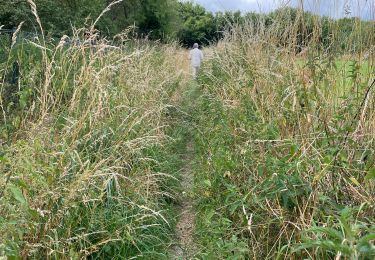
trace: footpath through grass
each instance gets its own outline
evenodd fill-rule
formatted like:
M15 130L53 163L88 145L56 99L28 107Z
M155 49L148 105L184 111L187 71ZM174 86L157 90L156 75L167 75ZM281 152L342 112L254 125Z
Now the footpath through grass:
M0 257L40 259L171 259L171 248L182 241L175 229L178 225L181 205L188 200L195 216L195 228L188 239L193 239L194 249L189 255L201 259L371 259L375 257L374 193L375 133L374 92L372 60L359 60L353 70L342 69L338 80L334 54L311 50L304 68L290 50L281 47L266 34L254 36L250 30L231 33L213 49L197 81L188 81L182 76L188 65L185 53L175 46L141 44L131 47L111 48L103 41L93 48L89 45L71 46L57 45L47 51L34 44L25 44L14 50L8 61L0 64L3 81L1 85L0 170ZM192 191L185 190L181 169L188 164L194 180ZM9 71L13 60L17 60L22 72L18 78ZM344 82L350 91L337 95ZM187 152L187 143L194 148Z
M375 213L374 175L375 171L374 98L373 68L366 67L371 61L359 60L355 68L342 70L338 77L334 57L313 53L307 59L307 66L301 70L298 60L289 53L272 46L260 46L257 40L243 33L233 35L216 47L210 61L206 63L203 74L199 77L193 108L189 108L195 148L195 182L194 195L196 199L196 238L198 257L204 259L373 259L375 255L375 225L373 217ZM345 79L345 84L351 91L336 92L342 87L341 79Z

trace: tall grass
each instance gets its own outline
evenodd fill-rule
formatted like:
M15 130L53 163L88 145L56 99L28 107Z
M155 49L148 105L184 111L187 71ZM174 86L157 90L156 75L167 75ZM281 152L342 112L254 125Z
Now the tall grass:
M206 259L371 259L375 256L374 238L374 184L375 142L374 83L373 28L354 20L356 29L349 39L343 39L335 22L331 26L337 29L328 46L323 42L319 18L314 17L314 29L307 38L303 16L299 13L293 19L285 12L275 17L271 25L261 19L242 26L233 26L216 46L206 51L208 59L196 84L185 85L191 89L184 94L179 87L185 80L180 70L183 55L176 45L161 45L128 40L125 33L116 37L116 46L98 36L93 28L77 30L68 45L66 36L55 44L44 38L19 42L14 34L9 59L1 64L0 175L0 257L40 259L130 259L135 258L166 259L175 217L171 208L178 192L176 171L181 166L179 156L188 137L193 135L195 143L195 194L197 202L196 234L197 256ZM357 45L357 38L364 35L365 44ZM38 8L29 0L36 18ZM180 104L180 109L170 104ZM182 122L172 122L176 117Z
M374 194L375 148L374 59L373 55L364 55L371 50L351 45L351 39L332 39L332 44L338 48L325 48L320 40L319 19L304 52L298 54L299 29L305 22L297 18L294 23L284 14L280 17L275 17L274 25L268 26L262 21L232 28L212 51L214 56L205 69L199 80L202 95L198 102L195 117L198 128L195 139L198 148L196 186L199 214L197 222L202 257L210 259L371 259L375 256ZM368 36L369 46L374 44L373 30L369 28L363 34ZM356 37L361 26L359 22L352 37ZM344 49L340 47L343 41L347 44Z
M108 41L98 39L96 33L89 29L80 29L72 38L72 44L66 44L66 36L54 45L46 39L19 42L13 46L8 61L1 64L1 101L2 115L0 131L0 256L36 259L78 259L139 258L156 259L165 257L172 225L170 218L170 204L174 199L174 192L170 185L176 185L173 169L167 173L163 172L168 166L158 161L161 157L155 155L165 153L167 138L167 129L166 113L170 98L182 80L181 73L175 64L179 51L175 45L146 44L128 41L125 34L118 36L124 44L113 47ZM13 61L18 61L21 76L15 85L9 81Z

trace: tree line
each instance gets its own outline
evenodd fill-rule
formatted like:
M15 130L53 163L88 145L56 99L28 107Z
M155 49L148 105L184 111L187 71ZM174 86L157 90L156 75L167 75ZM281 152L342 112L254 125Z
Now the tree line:
M280 44L287 44L291 42L291 36L297 39L296 45L303 47L309 43L314 37L327 48L331 46L333 41L338 42L344 47L349 41L358 47L366 47L374 43L367 31L374 31L374 23L354 18L333 19L316 15L293 8L282 8L267 14L262 14L251 12L244 14L240 12L224 12L212 13L201 6L190 2L180 2L176 0L125 0L112 6L110 11L105 14L95 26L104 36L113 36L123 31L130 26L134 26L134 32L137 37L147 37L152 40L160 40L164 41L177 40L184 46L190 46L195 42L205 45L216 42L223 37L223 32L231 29L234 24L243 28L251 24L256 27L273 28L279 36ZM89 27L105 8L110 4L113 0L34 0L47 36L60 37L65 34L70 35L73 28ZM0 24L5 28L14 28L24 20L23 30L36 31L37 25L27 0L3 0L4 4L0 5Z

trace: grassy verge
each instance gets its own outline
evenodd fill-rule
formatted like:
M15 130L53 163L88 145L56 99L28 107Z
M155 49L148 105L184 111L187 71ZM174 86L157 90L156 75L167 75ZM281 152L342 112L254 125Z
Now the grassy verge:
M130 49L125 46L115 47L109 46L103 41L92 47L89 41L79 46L49 45L46 50L37 43L23 43L14 48L8 62L2 64L1 105L0 183L0 255L16 259L21 258L43 259L50 258L89 259L130 258L162 259L166 257L173 226L173 208L179 163L174 149L176 141L168 136L174 134L169 125L168 112L170 98L181 83L181 77L174 60L168 58L172 52L178 57L178 50L172 46L158 46L136 45ZM18 78L13 82L8 79L14 59L20 67Z
M193 140L196 150L194 167L195 181L197 257L205 259L371 259L375 258L374 233L375 117L374 109L373 58L354 54L349 57L337 57L336 53L311 45L305 57L297 57L294 52L302 46L295 46L290 33L290 46L281 46L279 33L258 25L232 31L214 48L199 80L181 89L184 83L179 66L181 51L173 45L139 44L135 41L119 46L110 46L105 40L92 45L97 36L90 30L81 33L90 38L80 44L67 46L63 41L55 45L39 41L20 44L12 50L10 58L1 64L0 113L0 257L42 259L120 259L125 258L168 259L176 220L176 204L180 199L180 171L187 141Z
M301 68L300 59L288 51L274 45L267 37L241 31L232 33L214 49L213 57L199 80L201 92L193 117L200 130L195 132L196 152L196 191L198 216L197 220L198 240L201 247L200 256L205 259L340 259L371 259L375 256L374 237L375 227L373 219L374 211L374 112L372 76L373 68L369 68L370 60L356 60L356 70L339 67L332 56L313 51L306 58L305 66ZM339 79L344 79L346 87L351 91L341 91L344 83ZM263 42L258 37L265 37Z

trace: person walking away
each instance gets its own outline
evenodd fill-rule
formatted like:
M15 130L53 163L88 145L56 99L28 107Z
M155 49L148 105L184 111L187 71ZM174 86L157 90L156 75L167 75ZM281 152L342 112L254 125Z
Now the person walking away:
M203 60L203 53L199 48L199 47L198 43L194 43L193 48L190 52L190 57L193 74L193 77L195 80L199 72L201 64Z

